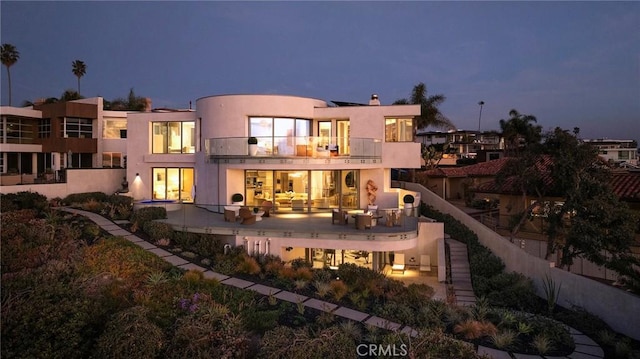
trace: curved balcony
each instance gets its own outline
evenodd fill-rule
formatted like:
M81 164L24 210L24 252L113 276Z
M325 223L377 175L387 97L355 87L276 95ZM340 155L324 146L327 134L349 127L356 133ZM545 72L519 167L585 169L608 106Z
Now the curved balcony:
M348 159L359 159L373 161L373 163L380 163L382 152L382 143L381 139L365 138L340 138L330 137L300 136L296 137L292 136L270 136L266 137L256 137L257 145L248 145L248 137L216 138L211 138L206 141L206 152L209 159L214 161L221 160L231 160L235 159L244 161L254 159L263 163L267 160L296 159L308 159L329 160L333 158Z

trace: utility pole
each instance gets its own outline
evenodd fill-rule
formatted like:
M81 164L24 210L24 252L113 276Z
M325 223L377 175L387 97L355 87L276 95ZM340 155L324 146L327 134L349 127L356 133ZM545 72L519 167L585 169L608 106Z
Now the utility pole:
M481 125L481 121L482 109L483 105L485 104L484 101L483 101L478 102L478 103L480 107L479 117L478 126L478 134L480 134Z

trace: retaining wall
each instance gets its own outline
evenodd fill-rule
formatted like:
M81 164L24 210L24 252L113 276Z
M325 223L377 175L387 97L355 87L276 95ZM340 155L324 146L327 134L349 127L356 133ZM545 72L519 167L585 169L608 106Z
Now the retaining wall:
M564 307L578 306L599 317L616 331L640 341L640 297L622 290L554 267L553 263L530 254L515 244L509 241L421 185L414 183L404 182L403 186L409 190L421 192L423 201L437 210L451 215L465 225L477 235L481 244L487 247L505 263L506 270L522 273L534 281L538 296L545 298L543 287L543 277L548 276L561 286L558 304Z

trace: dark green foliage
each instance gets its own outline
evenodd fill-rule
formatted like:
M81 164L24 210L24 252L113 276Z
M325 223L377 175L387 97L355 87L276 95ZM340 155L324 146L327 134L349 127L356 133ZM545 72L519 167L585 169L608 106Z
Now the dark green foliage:
M242 202L244 199L243 195L239 193L236 193L232 195L232 202Z
M143 231L154 241L165 240L169 240L173 239L174 235L174 230L170 224L159 222L149 221L144 223L143 227Z
M36 192L24 191L21 192L5 194L0 194L0 211L5 212L22 209L35 209L39 214L49 209L49 204L46 196L43 195Z
M302 258L298 258L291 261L291 267L295 270L299 269L300 268L310 268L312 267L311 263L310 263Z
M173 236L173 243L185 250L192 251L206 257L212 256L223 252L222 243L215 235L186 232L176 231Z
M107 202L108 195L102 192L86 192L82 193L71 194L65 197L61 202L62 205L75 205L82 204L88 202L92 200L99 202Z
M260 358L280 358L303 359L311 359L315 358L322 359L337 358L335 359L356 358L356 344L338 325L334 325L327 328L316 331L312 331L307 328L294 329L282 326L279 326L265 333L262 339L261 344Z
M131 223L139 228L143 228L144 224L147 222L158 219L167 219L166 210L164 207L144 207L134 211L131 217Z
M105 330L99 338L97 344L96 358L139 358L143 359L156 357L159 353L164 341L164 334L161 328L154 324L149 318L149 312L145 307L139 306L135 306L124 310L117 313L107 324Z
M511 272L513 273L502 273L488 277L482 276L478 276L474 282L474 290L477 296L486 298L492 306L509 308L528 311L538 309L539 301L536 295L533 283L530 279L519 273Z

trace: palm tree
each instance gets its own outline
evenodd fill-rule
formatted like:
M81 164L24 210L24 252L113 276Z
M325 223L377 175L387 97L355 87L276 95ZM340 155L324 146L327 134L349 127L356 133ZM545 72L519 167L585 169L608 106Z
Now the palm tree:
M6 66L7 70L8 78L9 92L9 106L11 106L12 99L11 84L10 67L16 63L19 58L19 53L14 45L6 43L0 47L1 55L1 60L2 64Z
M413 87L410 99L400 99L395 101L393 105L406 104L417 104L421 105L421 115L415 118L414 128L413 129L415 141L417 130L425 128L429 126L448 129L455 129L455 125L445 116L440 111L437 107L445 101L446 97L441 94L427 96L427 89L425 84L422 82Z
M417 104L421 106L421 115L414 118L413 135L413 141L417 143L417 130L426 128L429 126L448 129L455 129L455 125L445 116L440 111L437 107L445 101L446 97L441 94L427 96L427 89L425 84L421 82L413 88L410 99L401 99L397 100L392 104L396 105L409 104ZM415 182L416 173L414 168L410 170L411 181Z
M80 94L80 78L84 76L86 73L86 65L83 61L79 60L75 60L72 64L72 72L78 79L78 94Z
M541 139L542 126L532 124L537 122L536 116L530 115L520 114L516 109L512 109L509 113L511 119L507 120L501 119L499 123L502 131L502 135L505 141L505 149L508 154L517 155L520 149L532 144L539 143Z

